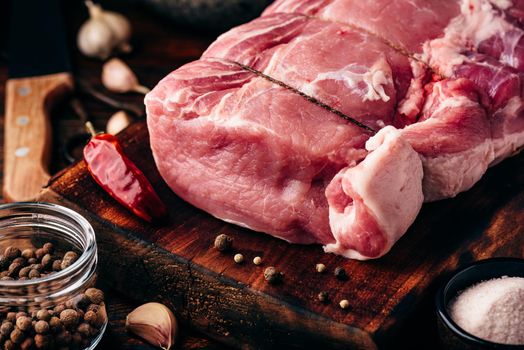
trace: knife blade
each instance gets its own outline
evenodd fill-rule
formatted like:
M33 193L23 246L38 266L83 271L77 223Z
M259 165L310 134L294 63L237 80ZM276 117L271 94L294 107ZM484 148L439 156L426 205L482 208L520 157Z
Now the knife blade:
M50 178L49 167L52 139L50 111L57 102L73 89L73 81L70 71L64 24L61 15L60 0L11 0L10 4L11 8L9 42L8 80L6 86L6 101L4 159L4 179L3 192L7 201L26 201L34 199Z

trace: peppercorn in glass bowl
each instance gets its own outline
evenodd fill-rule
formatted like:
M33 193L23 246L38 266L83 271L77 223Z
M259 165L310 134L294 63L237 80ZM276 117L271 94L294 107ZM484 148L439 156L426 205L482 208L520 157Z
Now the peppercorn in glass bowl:
M93 349L99 342L108 324L103 292L93 287L96 279L97 259L97 249L94 231L88 221L76 212L61 206L45 203L13 203L0 206L0 349Z

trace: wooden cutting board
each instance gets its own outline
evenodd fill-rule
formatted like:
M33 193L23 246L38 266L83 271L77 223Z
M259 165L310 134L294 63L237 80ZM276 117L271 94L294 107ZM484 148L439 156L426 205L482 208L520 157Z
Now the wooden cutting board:
M95 227L98 238L101 276L132 299L159 300L171 305L181 320L222 342L244 348L306 347L325 348L365 348L409 346L429 348L437 346L433 305L434 293L445 275L459 266L475 260L496 256L524 257L524 154L510 159L490 170L473 189L453 199L425 205L414 225L386 256L378 260L365 262L352 261L330 254L324 254L319 246L298 246L222 222L184 202L168 189L157 172L150 152L146 125L142 122L132 126L119 135L126 152L144 171L170 209L170 221L162 226L152 226L134 217L101 190L88 175L85 164L81 162L53 178L40 199L61 204L75 209L87 217ZM234 250L229 254L220 253L212 247L214 239L220 232L234 236ZM263 269L268 266L273 266L285 273L283 285L271 286L263 279ZM332 275L336 266L344 266L349 276L348 281L339 281ZM326 305L316 300L320 291L328 291L331 302ZM246 257L243 264L235 264L232 257L238 251ZM323 263L328 267L324 275L315 272L315 263ZM338 305L341 299L349 299L350 309L342 310ZM264 262L256 267L251 260L260 255Z

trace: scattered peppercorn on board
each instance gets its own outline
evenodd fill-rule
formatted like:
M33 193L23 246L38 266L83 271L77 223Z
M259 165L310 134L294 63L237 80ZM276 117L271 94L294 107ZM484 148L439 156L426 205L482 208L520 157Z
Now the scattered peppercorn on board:
M83 161L52 179L40 199L68 206L87 216L97 231L102 278L124 293L135 299L162 301L173 308L180 319L216 339L233 346L253 348L270 348L276 346L298 347L309 346L343 348L350 346L369 349L385 346L409 345L430 348L436 344L433 298L440 281L447 273L470 261L496 256L524 257L524 172L524 154L512 158L491 169L473 189L453 199L425 205L417 220L410 230L386 256L378 260L361 262L323 253L321 247L294 245L220 221L184 202L168 189L156 170L149 147L146 124L142 122L133 125L119 135L125 152L144 172L169 208L169 220L162 225L154 226L138 219L108 196L90 177ZM226 252L221 252L213 246L216 236L224 233L234 238L233 248ZM284 273L281 284L271 284L264 279L264 271L269 265ZM336 267L343 267L347 275L345 279L335 278ZM243 263L235 263L234 254L243 254ZM262 258L261 265L255 265L252 260L258 256ZM316 264L324 264L326 269L319 273ZM321 291L323 300L327 297L328 303L319 301Z

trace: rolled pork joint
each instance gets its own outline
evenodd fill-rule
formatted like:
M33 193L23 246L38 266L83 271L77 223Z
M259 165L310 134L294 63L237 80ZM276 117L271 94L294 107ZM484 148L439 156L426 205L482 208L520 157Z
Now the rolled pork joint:
M268 234L293 243L323 245L326 251L357 259L377 258L388 252L415 219L422 203L453 197L473 186L488 168L520 150L524 144L524 2L515 0L276 0L261 17L223 34L206 50L201 59L181 67L164 78L145 98L152 150L159 172L173 191L184 200L222 220Z
M422 163L418 155L407 141L402 138L400 131L391 126L387 126L366 142L366 149L371 153L357 166L345 168L338 173L326 189L326 195L329 205L329 221L336 242L325 245L324 250L354 259L363 260L380 257L389 251L393 245L406 231L415 219L423 203L422 180L423 176Z

